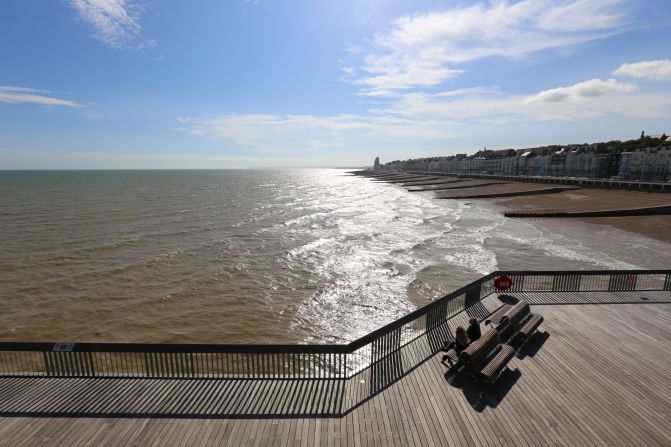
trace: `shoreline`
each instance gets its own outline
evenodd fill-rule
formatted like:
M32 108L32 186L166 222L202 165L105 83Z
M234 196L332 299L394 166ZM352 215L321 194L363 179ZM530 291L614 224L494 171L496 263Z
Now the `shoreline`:
M671 195L660 193L654 193L614 190L586 189L581 189L545 196L524 196L500 198L492 201L510 212L538 213L553 212L572 212L618 210L667 205L671 204ZM671 215L650 215L646 216L577 217L570 218L573 220L603 226L605 225L662 242L671 243ZM525 218L525 220L558 220L551 217L540 217L538 218Z
M541 190L549 188L547 184L509 181L496 183L491 183L491 179L462 179L469 188L461 191L448 185L440 186L437 180L434 188L430 182L423 185L422 191L434 192L434 198L493 204L500 208L500 212L539 213L560 213L623 210L671 205L671 194L660 192L646 192L616 189L582 188L571 187L565 190L543 194ZM671 243L671 215L647 215L649 216L571 217L571 221L611 227L661 242ZM525 217L516 219L523 221L546 221L567 220L551 217ZM419 192L400 182L396 186L403 186L410 191ZM429 182L435 175L425 174L426 181ZM387 175L377 181L395 179ZM571 224L562 222L563 227ZM375 174L368 178L375 179ZM423 181L415 178L414 182ZM398 178L404 178L402 173Z

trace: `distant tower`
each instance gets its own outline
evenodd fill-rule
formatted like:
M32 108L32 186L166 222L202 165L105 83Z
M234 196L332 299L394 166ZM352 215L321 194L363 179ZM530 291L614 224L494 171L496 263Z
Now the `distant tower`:
M643 130L641 133L641 138L640 136L641 139L645 137L645 134Z
M380 168L379 157L376 157L374 161L374 170L379 170Z

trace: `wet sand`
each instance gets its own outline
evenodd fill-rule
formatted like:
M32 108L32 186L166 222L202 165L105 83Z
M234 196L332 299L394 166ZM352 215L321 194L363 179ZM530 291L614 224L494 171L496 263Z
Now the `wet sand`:
M593 189L581 189L548 195L511 197L498 199L494 202L502 206L508 211L523 211L528 212L587 211L623 209L664 205L671 205L671 195L663 193L651 193L631 191ZM655 216L607 217L577 218L582 221L602 225L610 225L626 231L639 234L662 241L671 242L671 215Z

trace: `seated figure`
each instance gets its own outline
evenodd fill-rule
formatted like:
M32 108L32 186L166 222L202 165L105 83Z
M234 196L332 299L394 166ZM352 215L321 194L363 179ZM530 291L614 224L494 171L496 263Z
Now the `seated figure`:
M470 343L466 331L462 326L458 326L455 331L455 339L447 345L444 350L448 351L452 349L459 355Z
M466 332L471 343L479 339L481 335L481 331L479 322L477 318L473 317L469 319L469 325Z

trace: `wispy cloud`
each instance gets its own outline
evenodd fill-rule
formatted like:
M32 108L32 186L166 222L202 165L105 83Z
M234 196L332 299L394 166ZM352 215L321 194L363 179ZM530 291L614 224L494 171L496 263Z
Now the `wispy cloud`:
M233 143L237 146L251 147L259 152L301 153L334 150L351 150L353 140L362 145L379 147L394 139L396 144L402 139L410 144L421 144L421 142L454 136L453 124L444 120L440 122L433 122L429 120L416 121L401 117L394 117L355 115L318 116L312 115L278 115L248 114L246 115L228 115L205 118L179 118L180 131L215 140Z
M671 113L671 92L659 93L636 93L634 85L611 80L594 79L566 87L560 87L526 95L512 95L501 92L494 96L474 90L471 94L444 97L438 94L415 93L409 94L381 109L371 110L381 116L396 116L418 121L429 120L436 122L443 120L458 121L462 123L476 122L491 124L504 119L508 124L514 120L537 121L560 121L582 119L592 119L607 116L622 116L644 118L655 118L667 116Z
M592 79L583 82L527 94L509 94L493 86L466 88L435 93L415 92L399 95L388 101L384 108L370 109L367 114L353 115L345 114L332 116L247 114L243 115L227 115L204 118L181 118L179 131L217 141L232 143L234 147L252 148L259 153L278 153L291 154L345 151L353 149L383 149L387 147L425 147L432 144L438 147L453 137L463 136L464 129L473 124L492 126L508 125L518 122L564 121L619 116L649 119L668 116L671 112L671 93L637 93L635 85L611 79Z
M614 71L613 74L617 76L628 76L638 78L642 78L665 81L671 80L671 60L665 59L667 60L660 60L644 61L636 63L624 64Z
M49 96L49 92L32 88L12 86L0 86L0 102L5 103L27 103L38 104L48 106L59 106L79 108L84 106L73 101Z
M459 7L437 12L408 15L394 20L391 30L374 36L374 46L364 58L360 71L366 74L353 81L364 86L363 95L381 96L398 90L436 86L463 73L462 64L487 57L522 57L539 51L570 47L592 40L604 38L620 31L625 19L620 7L622 0L525 0L514 2L503 0L477 4L467 7Z
M489 87L482 86L478 87L472 87L446 91L435 94L436 97L453 97L469 95L480 94L489 94L496 95L500 94L500 90L495 87Z
M142 48L155 42L152 41L143 41L141 33L142 29L140 22L140 16L142 9L140 5L129 0L70 0L71 6L76 9L81 19L87 22L94 30L93 36L113 48Z
M581 100L599 97L613 93L624 93L633 91L637 88L634 84L622 83L614 79L603 80L599 79L593 79L569 86L550 89L542 91L526 99L525 102L530 103L552 103Z

